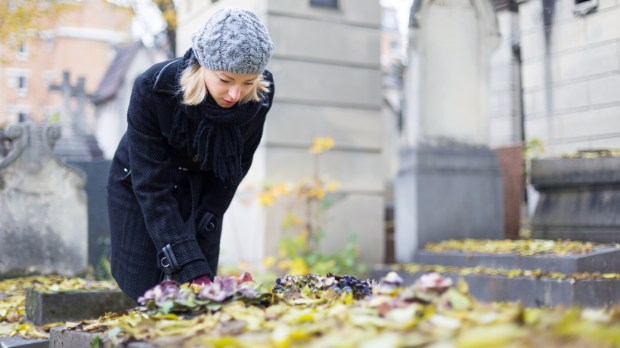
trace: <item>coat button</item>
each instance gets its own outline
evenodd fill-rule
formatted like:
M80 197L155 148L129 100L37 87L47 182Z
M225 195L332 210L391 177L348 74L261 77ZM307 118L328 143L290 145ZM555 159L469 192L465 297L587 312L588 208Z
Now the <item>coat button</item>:
M194 155L192 159L193 162L198 162L199 158L198 159L198 155Z
M206 230L209 232L213 231L215 228L215 223L213 222L209 222L206 227Z

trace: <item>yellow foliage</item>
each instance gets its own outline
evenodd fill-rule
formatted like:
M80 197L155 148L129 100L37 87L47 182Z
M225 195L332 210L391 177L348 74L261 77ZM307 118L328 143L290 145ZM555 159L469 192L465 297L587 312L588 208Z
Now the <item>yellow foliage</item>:
M313 141L313 143L309 150L311 154L318 154L326 151L334 147L335 145L333 138L329 137L315 137Z
M336 181L330 181L327 185L327 192L335 192L338 188L340 184Z
M292 264L291 260L285 259L278 262L277 266L279 270L284 271L290 268L291 264Z
M7 39L12 38L15 40L15 44L30 40L37 32L50 27L62 12L73 9L79 2L47 0L20 0L17 5L5 0L0 2L0 42L7 42Z
M453 251L469 253L517 254L525 256L528 255L551 254L561 255L574 254L584 254L592 252L601 246L591 242L552 240L529 239L519 240L502 240L465 239L461 240L448 240L437 243L428 243L424 249L438 253L449 251Z
M273 194L269 191L267 192L261 192L259 195L259 204L263 206L270 206L274 204L275 200L275 198Z
M271 267L272 266L276 263L276 258L273 256L269 256L265 258L264 258L262 262L262 267L266 269Z
M297 275L307 275L310 271L308 266L306 262L303 258L299 257L293 260L290 264L288 273L290 274Z
M291 191L286 183L281 183L279 184L273 188L272 193L273 195L277 197L279 196L286 195L290 194Z

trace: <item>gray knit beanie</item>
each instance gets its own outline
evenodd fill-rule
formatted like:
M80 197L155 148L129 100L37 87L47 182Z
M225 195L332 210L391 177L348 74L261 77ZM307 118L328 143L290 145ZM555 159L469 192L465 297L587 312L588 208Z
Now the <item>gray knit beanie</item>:
M192 35L192 45L193 51L200 65L211 70L218 70L241 74L255 74L262 73L270 60L273 50L273 44L265 27L257 16L252 12L246 10L234 8L225 8L217 11L210 17L202 28Z

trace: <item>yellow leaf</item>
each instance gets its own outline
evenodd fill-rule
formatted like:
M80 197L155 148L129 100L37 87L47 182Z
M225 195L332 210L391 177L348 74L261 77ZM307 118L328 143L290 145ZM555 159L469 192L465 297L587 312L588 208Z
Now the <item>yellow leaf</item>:
M320 188L315 191L315 196L319 199L323 199L325 196L325 191L321 188Z
M333 192L337 190L340 184L336 181L332 181L327 184L327 192Z
M310 271L308 266L304 259L300 257L297 257L291 262L289 270L289 273L296 275L307 275Z
M290 337L289 339L291 329L287 326L285 325L278 325L273 331L271 337L273 342L275 346L279 348L282 347L286 347L290 346L291 342Z
M289 189L288 185L284 183L281 183L274 187L272 191L273 195L277 197L277 196L286 195L290 194L291 190Z
M215 339L212 343L213 347L218 348L223 348L240 347L244 347L244 344L243 344L238 340L234 337L229 336L226 336Z
M266 269L266 268L270 268L272 266L276 263L276 258L273 256L269 256L262 260L262 267Z
M457 285L458 289L461 293L466 294L469 292L469 288L467 282L462 278L460 278Z
M335 143L332 137L316 137L313 139L313 143L310 149L310 153L313 154L318 154L326 151L334 147Z
M291 265L291 261L289 260L281 260L278 264L277 266L279 270L284 270L282 271L289 269Z
M272 193L270 192L263 192L259 194L259 204L263 206L269 206L274 204L275 199Z
M480 348L487 347L491 348L498 347L505 347L512 343L514 344L514 340L524 337L526 333L516 325L512 324L500 324L500 325L473 327L462 330L460 335L456 340L458 347L463 348Z

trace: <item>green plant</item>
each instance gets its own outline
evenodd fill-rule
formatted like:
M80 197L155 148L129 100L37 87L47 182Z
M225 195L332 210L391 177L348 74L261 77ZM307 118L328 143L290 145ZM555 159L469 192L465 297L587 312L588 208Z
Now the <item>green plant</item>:
M345 196L337 191L338 183L324 179L321 175L319 157L334 146L334 139L316 137L310 150L313 163L312 174L302 178L293 184L281 183L274 185L266 185L259 195L260 203L265 206L270 206L281 197L291 197L286 208L286 213L281 226L285 234L278 243L278 257L272 256L266 258L263 263L266 267L276 266L279 270L287 273L300 275L333 273L338 274L358 274L366 270L365 266L357 262L359 248L356 235L350 235L348 241L341 252L334 254L321 252L321 244L325 235L325 212Z

